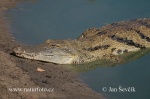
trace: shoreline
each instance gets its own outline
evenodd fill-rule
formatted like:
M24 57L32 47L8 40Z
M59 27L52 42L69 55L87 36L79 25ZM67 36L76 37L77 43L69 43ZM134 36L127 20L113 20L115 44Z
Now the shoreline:
M80 80L77 73L60 65L56 65L51 63L45 63L38 61L31 60L19 58L12 55L12 49L16 46L21 44L15 40L12 35L10 30L9 29L9 19L8 21L6 17L5 19L5 11L6 11L11 8L15 7L15 5L20 1L18 0L5 0L0 2L0 91L1 91L0 95L0 99L52 99L99 99L103 99L103 96L100 94L95 92L82 82ZM10 88L23 88L21 89L28 88L50 88L54 89L54 92L26 92L22 90L23 91L11 91ZM40 68L41 68L45 70L45 72L39 72L35 69Z

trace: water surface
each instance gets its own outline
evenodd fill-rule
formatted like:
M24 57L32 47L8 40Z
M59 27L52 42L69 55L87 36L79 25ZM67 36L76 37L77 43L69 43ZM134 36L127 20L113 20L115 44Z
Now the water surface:
M17 40L22 42L26 44L33 45L39 44L43 42L47 39L63 39L70 38L75 39L84 31L88 28L97 27L101 27L107 24L115 22L134 19L139 18L150 18L150 0L33 0L36 2L24 2L19 4L16 8L9 11L8 12L11 22L11 29L13 33ZM80 74L83 81L89 85L89 87L98 92L102 93L109 99L150 99L150 72L149 74L150 68L150 56L149 54L137 60L121 65L114 67L109 66L105 67L98 67L93 70L89 70ZM109 87L118 88L119 86L126 87L124 88L131 87L135 87L136 92L131 93L127 92L103 92L101 88L105 87L109 89Z
M27 44L33 45L41 43L47 39L62 39L71 38L73 39L78 37L84 31L89 28L96 27L101 27L107 24L120 21L133 19L138 18L143 18L150 17L150 10L149 6L150 2L149 0L33 0L36 1L32 3L30 2L26 2L19 4L16 8L9 11L12 21L12 29L14 36L15 34L16 39Z
M113 67L100 67L94 70L86 71L88 72L81 73L81 77L83 80L85 82L93 89L98 92L102 93L109 99L149 99L150 97L150 76L150 63L149 58L150 60L150 54L147 55L134 61L121 65ZM135 89L135 93L134 91L132 92L126 91L128 92L119 92L119 86L124 87L122 88L134 87ZM110 87L113 88L117 88L117 91L109 91ZM106 92L102 89L106 86L107 90Z

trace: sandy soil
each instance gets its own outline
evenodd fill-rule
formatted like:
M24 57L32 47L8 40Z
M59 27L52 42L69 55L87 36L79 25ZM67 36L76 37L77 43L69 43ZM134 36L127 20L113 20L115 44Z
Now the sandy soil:
M78 73L75 72L69 69L64 67L61 65L57 65L49 63L45 63L37 61L19 58L15 56L12 53L12 49L16 46L21 44L19 43L14 39L9 30L9 22L5 16L5 11L10 8L14 7L19 0L1 0L0 3L0 99L103 99L102 95L93 91L86 85L80 81L78 77ZM35 69L40 68L41 68L47 71L44 72L39 72ZM14 89L11 88L21 88L20 91L10 91ZM42 91L41 92L42 88L46 88L51 92ZM32 93L31 90L26 91L25 88L32 88ZM37 88L41 89L35 91L36 87Z

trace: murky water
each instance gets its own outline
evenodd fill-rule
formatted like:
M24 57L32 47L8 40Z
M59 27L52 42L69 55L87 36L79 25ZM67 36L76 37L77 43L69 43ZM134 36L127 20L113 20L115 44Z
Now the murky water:
M75 39L84 31L88 28L97 27L101 27L109 23L138 18L150 18L150 7L149 9L150 1L148 0L31 0L35 2L27 2L21 3L14 9L8 11L9 16L12 25L11 29L13 33L17 40L22 42L26 44L33 45L39 44L43 42L47 39L63 39L70 38ZM86 83L94 90L102 93L109 99L150 99L150 94L149 96L150 88L150 72L149 74L150 68L150 64L149 60L150 58L150 54L139 59L126 64L114 67L100 67L93 70L89 70L83 73L81 73L81 77L85 83ZM127 88L132 87L131 89L135 88L135 92L119 92L119 87ZM103 87L107 88L107 92L103 92L102 89ZM114 89L116 88L117 90L109 92L109 89Z
M81 73L81 77L83 80L85 82L93 89L98 92L102 93L109 99L149 99L150 97L150 84L149 86L150 80L150 63L149 58L150 60L150 54L147 55L137 60L121 65L114 67L100 67L94 70L86 71L88 72ZM127 90L129 87L132 88L127 91L125 91L125 87Z

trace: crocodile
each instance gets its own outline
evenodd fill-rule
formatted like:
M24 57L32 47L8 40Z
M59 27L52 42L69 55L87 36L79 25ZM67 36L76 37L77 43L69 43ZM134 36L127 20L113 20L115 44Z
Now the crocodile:
M126 20L128 21L115 22L111 24L107 24L107 25L100 28L91 28L86 30L76 39L55 40L48 39L47 41L42 44L34 46L18 46L13 49L14 54L19 57L30 59L37 60L54 63L59 64L82 64L90 62L101 59L106 59L118 61L120 60L118 56L122 54L139 51L140 50L150 47L150 18L138 18L140 19Z

